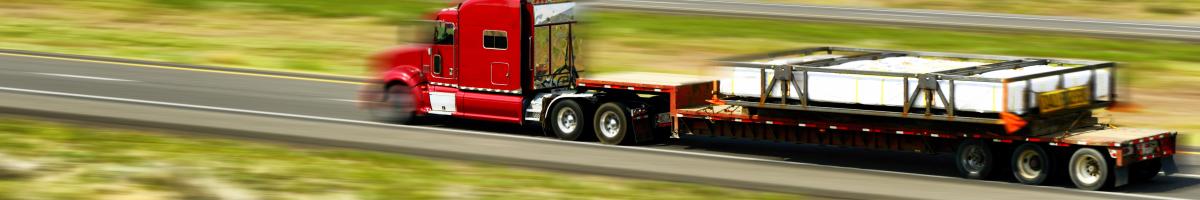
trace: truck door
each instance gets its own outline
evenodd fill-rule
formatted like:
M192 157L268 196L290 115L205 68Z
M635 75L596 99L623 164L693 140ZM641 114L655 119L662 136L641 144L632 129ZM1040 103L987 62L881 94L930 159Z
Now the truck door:
M459 42L460 69L459 84L461 90L459 98L459 112L455 115L461 115L466 118L511 123L522 123L524 100L521 81L523 56L522 37L527 18L522 14L529 14L519 6L528 5L527 1L502 1L509 5L493 4L465 4L459 10L460 17Z
M456 99L458 83L456 51L455 45L457 41L456 35L457 29L453 22L438 20L434 28L434 45L429 49L430 65L426 68L428 80L430 81L430 94L430 114L450 115L458 111Z

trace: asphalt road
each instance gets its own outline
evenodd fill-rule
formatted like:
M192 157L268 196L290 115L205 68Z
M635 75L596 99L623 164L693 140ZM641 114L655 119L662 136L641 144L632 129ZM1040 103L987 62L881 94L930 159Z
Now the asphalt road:
M1033 33L1045 32L1079 34L1095 36L1125 38L1158 39L1194 42L1200 42L1200 24L1176 24L1130 21L1118 21L1060 17L944 11L901 9L861 8L821 6L792 4L774 4L727 0L602 0L585 2L589 6L599 8L720 15L743 17L754 17L820 21L849 22L926 27L1000 30Z
M292 139L320 145L329 141L342 141L341 146L388 150L404 153L523 165L534 167L700 183L843 198L930 198L953 199L967 197L1057 199L1080 198L1149 199L1200 198L1200 171L1200 156L1189 154L1177 158L1185 175L1158 178L1151 182L1119 188L1112 192L1087 192L1074 190L1064 181L1045 187L1024 186L1010 180L976 181L954 178L956 173L948 156L757 142L697 137L687 137L669 144L634 147L617 147L561 142L543 137L537 132L515 126L474 122L463 122L415 127L372 124L364 112L354 108L354 92L361 86L349 81L171 67L27 56L0 53L0 107L25 109L3 111L21 114L31 109L92 117L73 117L93 120L105 117L130 118L120 122L131 126L158 121L174 122L188 130L215 127L219 130L247 134L239 136L272 138L258 135L291 135Z

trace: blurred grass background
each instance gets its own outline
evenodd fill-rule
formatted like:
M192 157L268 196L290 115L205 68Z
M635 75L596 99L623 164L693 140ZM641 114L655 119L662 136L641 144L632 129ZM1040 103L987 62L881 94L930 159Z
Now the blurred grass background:
M1132 20L1155 20L1188 23L1200 23L1200 0L751 0L753 1L777 3L797 3L819 5L829 5L863 7L877 7L923 9L1004 13L1079 17Z
M350 0L337 2L314 0L107 0L83 1L55 0L14 0L0 3L0 14L7 19L0 22L0 43L8 48L158 60L188 63L322 72L351 75L364 75L365 56L395 44L396 40L409 41L413 35L426 33L425 27L396 25L421 18L423 14L449 5L443 2L419 0ZM712 17L680 16L618 12L595 12L590 15L580 32L588 36L585 60L593 72L619 71L632 69L684 73L702 73L698 66L706 66L708 59L720 56L820 45L845 46L1095 59L1125 62L1127 67L1149 72L1169 72L1176 75L1197 76L1200 72L1188 66L1200 63L1200 45L1161 41L1093 39L1037 33L1012 34L984 33L906 28ZM1148 79L1134 83L1154 85L1188 80Z
M0 117L0 199L13 200L34 199L109 200L160 199L302 199L325 200L352 199L802 199L798 196L729 189L692 184L645 181L576 174L538 171L466 162L437 160L387 153L308 147L160 134L141 131L93 128Z

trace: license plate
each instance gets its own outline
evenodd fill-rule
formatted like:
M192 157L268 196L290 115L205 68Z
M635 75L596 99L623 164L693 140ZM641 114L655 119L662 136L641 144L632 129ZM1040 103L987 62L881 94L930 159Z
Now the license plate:
M1157 152L1158 147L1159 145L1158 141L1149 141L1151 142L1141 143L1137 145L1139 155L1151 155Z
M656 123L661 127L669 126L672 124L673 120L672 116L668 113L661 113L657 115Z

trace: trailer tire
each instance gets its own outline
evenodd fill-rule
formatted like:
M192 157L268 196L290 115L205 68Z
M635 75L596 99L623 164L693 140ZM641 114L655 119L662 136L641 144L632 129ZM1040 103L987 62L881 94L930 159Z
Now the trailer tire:
M956 150L955 157L955 164L960 173L964 178L971 179L983 179L987 178L994 167L995 160L992 150L988 147L988 143L977 140L965 140L961 142Z
M1085 147L1075 151L1070 160L1068 167L1068 173L1071 180L1077 188L1085 190L1099 190L1107 186L1111 179L1109 178L1111 173L1111 168L1104 155L1095 149Z
M554 105L549 114L549 128L560 140L577 141L583 139L585 130L590 129L588 121L590 122L583 111L582 106L574 100L567 99Z
M1021 183L1031 185L1040 185L1044 183L1052 173L1054 166L1049 155L1042 146L1034 143L1026 143L1018 146L1012 153L1011 160L1012 171L1015 178Z
M614 102L606 103L598 107L593 118L594 122L595 134L601 143L615 145L622 143L630 130L627 107L622 104Z
M410 124L415 122L417 118L415 101L413 97L412 88L402 84L392 85L384 89L385 90L383 101L387 108L370 109L370 112L373 118L380 121L392 123L405 124Z

